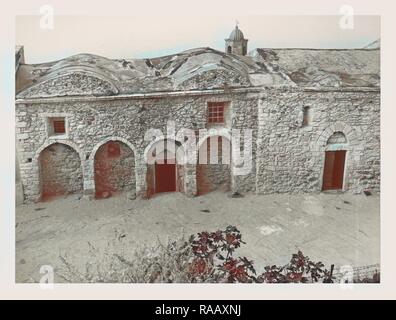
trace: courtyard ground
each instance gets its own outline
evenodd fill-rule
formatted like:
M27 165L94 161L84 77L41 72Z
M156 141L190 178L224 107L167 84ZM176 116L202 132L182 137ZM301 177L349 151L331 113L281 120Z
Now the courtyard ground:
M157 238L164 240L168 237L176 237L183 232L187 235L205 230L212 231L231 225L237 226L242 233L242 239L247 243L238 250L239 255L253 259L256 265L262 267L269 264L285 264L290 260L291 254L300 249L314 261L322 261L328 268L330 264L341 265L362 266L380 263L380 196L340 194L290 195L247 195L242 198L230 198L224 193L214 193L190 199L179 193L159 194L150 200L131 200L125 195L99 200L87 200L75 195L46 202L29 205L21 205L16 208L16 282L25 282L38 281L41 277L39 268L43 265L50 265L57 269L61 264L59 256L71 255L83 266L86 261L90 243L98 248L104 247L114 238L121 235L124 242L130 250L143 243L154 243ZM59 282L63 280L55 275L55 281Z

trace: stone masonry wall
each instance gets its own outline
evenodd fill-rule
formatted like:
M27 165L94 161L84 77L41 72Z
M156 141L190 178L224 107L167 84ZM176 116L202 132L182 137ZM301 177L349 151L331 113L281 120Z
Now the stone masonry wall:
M224 164L199 164L197 167L197 191L198 195L202 195L216 190L226 192L230 190L231 176L230 165Z
M52 197L82 191L83 185L81 162L78 153L69 146L57 143L46 147L41 153L39 159L39 163L41 191L42 201Z
M40 196L38 161L38 157L44 148L56 142L64 143L74 149L81 157L84 185L84 192L90 194L95 191L94 174L94 157L100 146L111 140L116 140L124 143L133 151L135 158L135 171L136 191L138 195L143 196L147 194L146 172L147 168L144 156L151 142L144 140L144 135L149 128L160 129L165 134L167 121L175 121L176 132L181 128L197 130L206 128L207 117L207 102L214 101L230 101L231 115L230 125L225 129L238 128L253 128L253 138L257 137L257 95L249 93L224 94L177 97L169 97L103 101L80 101L68 102L66 97L63 102L23 104L19 103L16 106L16 130L17 148L20 161L21 177L26 201L37 201ZM236 177L232 182L232 188L242 191L254 191L256 170L254 160L253 167L249 174L240 179ZM187 195L196 195L196 165L185 165L184 184L184 190ZM62 117L66 117L66 134L62 136L48 136L48 117ZM253 140L253 153L256 149L256 142Z
M231 170L230 161L231 157L230 140L220 137L210 137L199 147L199 158L205 161L206 163L198 164L196 169L197 183L197 194L202 195L216 190L226 192L230 190L231 186Z
M135 161L133 151L128 146L121 142L115 141L109 141L101 146L97 151L94 158L95 184L95 194L96 198L105 198L115 193L122 191L134 192L136 183L135 180L135 171L134 173Z
M344 180L344 189L357 193L367 189L378 193L380 188L380 92L319 92L283 91L268 90L261 98L259 109L259 125L257 169L257 193L283 193L316 192L321 191L325 151L341 149L347 150ZM328 139L336 132L342 132L348 141L344 144L327 144ZM306 106L310 107L311 121L307 126L303 126L303 110Z
M145 133L149 128L159 129L165 134L167 121L175 121L176 132L181 128L192 129L196 132L207 127L207 102L229 101L230 114L224 128L228 133L230 129L252 129L252 145L241 148L241 154L245 151L251 152L253 159L250 170L239 176L232 169L230 187L232 192L283 193L316 192L321 191L325 150L346 150L344 189L357 193L367 189L378 193L380 189L380 93L373 90L352 91L285 89L266 89L259 93L238 93L130 99L68 102L66 97L63 102L25 104L17 103L16 108L16 134L18 155L25 198L29 201L37 201L40 196L40 180L38 158L42 150L56 142L64 143L77 152L81 161L84 193L95 193L94 170L94 160L97 150L105 143L112 140L121 141L134 152L136 192L138 196L147 196L147 165L144 158L152 142L143 140ZM188 164L183 166L183 186L177 187L188 195L197 195L197 166ZM48 137L47 117L66 117L66 134L62 136ZM335 132L344 133L347 143L326 143ZM309 125L303 125L303 107L310 107ZM182 143L185 138L177 137Z

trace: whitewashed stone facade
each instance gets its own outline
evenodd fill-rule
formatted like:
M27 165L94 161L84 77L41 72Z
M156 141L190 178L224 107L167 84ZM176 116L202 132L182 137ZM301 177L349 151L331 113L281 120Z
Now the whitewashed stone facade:
M307 52L258 49L247 56L223 53L207 48L188 51L174 56L155 59L133 60L109 60L98 56L79 55L48 65L20 65L17 73L16 134L19 167L25 201L39 201L42 194L40 167L40 155L47 147L57 143L69 146L78 156L69 158L81 165L82 192L87 195L95 194L95 155L100 147L110 141L120 141L133 151L135 184L131 191L140 197L148 197L148 165L144 158L153 141L145 141L145 133L152 128L166 132L168 121L175 121L176 129L187 128L195 131L208 128L208 102L227 102L227 120L219 128L228 134L233 129L251 129L253 141L251 148L252 168L247 175L234 175L230 169L230 190L235 193L288 193L321 192L325 152L331 150L346 150L344 181L342 190L357 193L365 191L380 192L380 117L379 50L316 50L310 53L311 61L305 61ZM188 196L197 195L197 166L187 163L179 172L181 184L180 190ZM48 118L65 118L65 133L61 135L50 135ZM304 123L304 107L309 107L309 123Z
M86 193L94 193L94 157L97 150L100 146L109 141L119 141L124 143L132 149L135 156L136 192L143 197L147 190L146 181L146 174L147 166L144 156L151 141L144 141L145 132L149 129L156 128L166 133L167 120L175 120L177 131L182 128L206 128L206 110L208 101L232 101L232 108L233 128L245 128L245 125L257 132L257 108L258 100L256 94L246 93L240 93L234 95L226 94L202 96L197 95L178 97L142 98L130 100L118 100L110 99L106 101L94 100L89 102L85 101L50 103L17 104L18 113L16 120L18 147L18 155L26 161L20 163L25 197L31 200L37 200L40 196L40 180L38 166L38 159L41 152L50 145L57 142L71 146L79 155L82 163L84 182L84 189ZM46 118L51 115L57 116L65 115L68 131L67 137L48 136L46 128ZM195 177L195 167L186 170L185 185L186 194L192 195L196 194ZM255 173L253 169L235 189L243 191L253 191L255 183Z
M256 191L260 193L287 192L293 193L300 192L320 192L322 185L322 175L324 164L324 155L326 150L347 150L347 155L343 190L359 193L367 189L376 192L380 191L380 96L378 90L365 90L359 91L317 90L308 92L296 90L282 92L269 90L262 96L259 108L259 123L258 152L261 156L257 166L257 178ZM337 145L327 145L329 138L336 132L342 132L346 138L346 143ZM302 127L302 114L304 106L309 106L312 113L311 125Z

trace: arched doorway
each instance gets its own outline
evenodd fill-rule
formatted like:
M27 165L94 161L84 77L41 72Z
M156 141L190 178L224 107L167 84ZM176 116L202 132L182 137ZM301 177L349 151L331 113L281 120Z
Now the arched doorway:
M135 187L136 183L135 178L135 156L133 150L123 142L114 140L105 143L99 147L95 154L94 161L95 197L98 199L103 198L107 198L119 192L130 191L135 191Z
M184 165L180 164L180 158L184 156L180 143L172 140L161 140L152 145L147 153L147 191L149 197L157 193L178 192L184 192Z
M175 155L171 152L167 150L163 150L164 160L159 160L155 162L155 193L172 192L176 192L176 162Z
M230 140L222 136L213 136L206 139L199 148L198 162L196 170L197 192L198 195L202 195L216 190L226 192L231 189L231 145Z
M331 190L343 190L344 186L344 178L346 155L346 149L347 140L345 136L342 132L335 132L328 140L326 145L322 187L322 191Z
M81 165L81 160L78 153L71 147L65 144L59 143L54 143L45 148L39 155L39 174L40 178L41 200L45 201L54 197L74 193L83 190L83 177Z

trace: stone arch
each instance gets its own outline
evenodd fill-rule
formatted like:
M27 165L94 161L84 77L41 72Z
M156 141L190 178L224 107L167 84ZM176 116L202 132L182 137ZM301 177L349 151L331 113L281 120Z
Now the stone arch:
M337 132L341 132L345 137L348 143L348 147L358 147L359 143L358 136L356 130L346 124L342 122L336 122L323 129L321 133L317 136L316 140L312 141L311 144L312 150L317 151L322 151L326 148L328 140L333 134Z
M89 156L89 160L92 161L94 160L95 154L100 147L104 144L110 141L119 141L124 143L125 144L134 152L135 156L138 154L136 149L134 145L131 143L125 138L118 136L110 136L112 137L108 137L102 140L93 147Z
M176 139L168 139L165 137L159 137L149 143L144 152L144 158L147 168L146 175L147 197L150 197L157 193L166 192L185 192L185 183L186 167L187 163L186 158L186 154L181 142Z
M16 97L21 98L50 97L70 95L74 96L89 95L87 94L96 95L113 95L118 93L119 91L113 81L107 77L97 72L81 67L66 67L67 70L55 71L44 77L39 82L32 85L18 93Z
M339 144L340 144L344 145L348 143L348 141L344 133L340 131L336 131L327 139L326 148L332 145Z
M185 151L180 140L164 137L158 137L154 140L149 143L144 150L144 160L146 164L152 164L153 158L149 157L150 151L157 147L159 145L163 142L172 141L175 145L175 149L177 149L175 156L178 163L182 163L184 164L187 160L187 156Z
M226 192L232 189L232 160L231 135L225 130L217 134L213 133L209 133L199 140L198 145L198 153L197 157L198 159L196 167L196 183L197 195L202 195L217 190Z
M84 156L83 153L77 144L70 140L56 139L47 139L42 146L39 147L36 151L34 156L33 161L37 161L41 152L46 148L51 145L57 143L66 145L70 147L75 150L78 154L81 162L85 161L84 160Z
M118 193L127 191L135 194L137 177L136 172L136 150L133 145L123 138L117 137L109 137L97 144L93 149L89 157L90 162L92 166L94 187L95 193L95 198L106 198Z
M208 138L216 136L221 136L227 139L231 142L232 140L231 134L229 129L224 128L218 129L216 129L212 128L214 129L209 129L206 134L199 138L198 143L198 147L199 149L202 145Z
M324 180L326 152L345 151L345 158L343 180L342 190L345 191L350 189L350 176L357 166L360 160L361 153L363 149L359 139L359 135L356 129L343 122L336 122L331 124L322 130L318 136L311 141L311 147L315 167L321 168L318 183L318 190L322 190L323 182Z
M36 153L35 160L38 165L40 198L43 201L48 200L54 197L78 192L83 190L83 179L82 160L81 153L79 153L73 145L75 144L65 141L56 141L49 143L45 143Z

